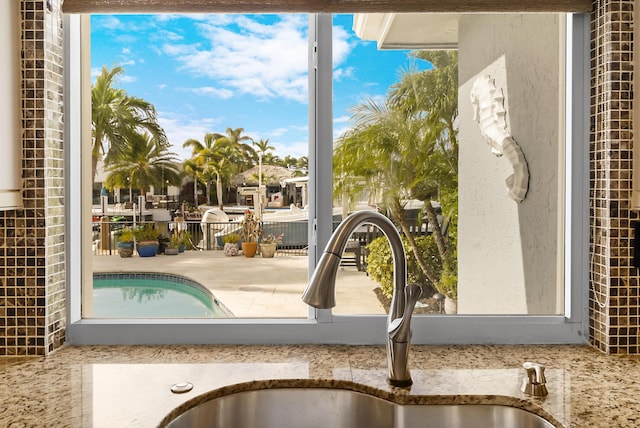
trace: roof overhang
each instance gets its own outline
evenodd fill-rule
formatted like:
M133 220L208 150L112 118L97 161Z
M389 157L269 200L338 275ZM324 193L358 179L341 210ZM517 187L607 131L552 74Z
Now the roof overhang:
M460 14L436 13L358 13L354 15L353 28L357 36L364 40L376 40L378 49L456 49L458 41L458 25Z

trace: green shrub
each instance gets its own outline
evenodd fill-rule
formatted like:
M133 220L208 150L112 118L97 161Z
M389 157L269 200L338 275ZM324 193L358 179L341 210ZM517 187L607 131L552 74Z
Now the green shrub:
M223 244L231 243L234 244L238 242L239 240L239 235L234 233L233 233L222 236L222 240Z
M134 235L133 231L129 228L128 227L123 229L119 232L118 241L121 242L133 242L134 240Z
M185 231L181 233L181 244L185 246L186 247L191 245L191 240L192 236L190 232L189 231Z
M160 231L156 228L155 223L147 223L143 226L137 228L134 232L135 238L137 242L144 241L149 241L158 240L161 235Z
M379 283L384 296L391 297L393 293L393 261L390 247L386 238L383 236L375 239L367 246L369 253L367 257L367 272L372 279ZM404 237L402 237L404 247L407 259L407 278L409 283L415 282L423 287L433 288L436 284L431 284L422 272L416 260L408 240ZM414 238L417 246L420 250L426 263L430 265L439 275L442 270L438 255L437 246L432 236L423 236Z
M179 247L182 243L182 238L178 235L173 235L170 239L168 246L168 248L179 248Z
M441 274L437 286L438 291L453 299L457 299L457 286L458 282L457 271L457 251L450 252L444 262Z

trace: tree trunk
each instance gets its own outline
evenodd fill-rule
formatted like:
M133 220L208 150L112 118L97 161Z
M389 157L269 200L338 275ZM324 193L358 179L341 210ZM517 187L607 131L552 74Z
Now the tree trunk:
M413 252L419 267L425 276L432 284L435 289L437 282L439 279L438 275L430 269L423 257L421 252L416 243L406 222L404 207L403 207L398 199L394 199L390 205L390 213L394 220L399 224L402 231L408 240Z
M222 196L223 191L221 178L219 173L218 175L217 173L216 180L216 187L217 199L218 205L220 210L223 210L223 201Z
M408 226L405 221L401 219L399 222L401 228L408 240L412 249L418 265L423 273L432 284L435 288L437 283L439 279L437 275L432 271L426 263L424 259L420 250L415 242L414 238L411 234Z
M198 180L196 175L194 175L194 185L193 183L194 188L193 192L194 198L194 206L197 207L198 205L198 190L197 188Z
M424 202L425 204L425 210L428 222L432 227L432 233L437 246L440 259L443 264L446 257L446 247L439 222L438 221L436 213L432 205L430 200Z
M96 173L97 175L97 170L98 156L94 154L92 154L92 183L95 183Z
M207 205L211 205L211 197L210 199L211 191L211 180L208 178L207 177L206 184L206 199Z
M102 150L100 149L102 148L101 144L102 134L98 131L95 136L93 141L92 152L92 183L95 183L95 180L97 172L97 164L101 157Z

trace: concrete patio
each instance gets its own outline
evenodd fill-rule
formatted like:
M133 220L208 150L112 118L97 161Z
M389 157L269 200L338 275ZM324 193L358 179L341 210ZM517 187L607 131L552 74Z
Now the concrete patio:
M254 258L247 258L243 256L225 257L222 251L187 251L176 256L158 255L154 257L141 258L135 255L131 258L122 258L117 255L93 255L93 272L153 272L172 273L190 278L206 287L237 317L304 318L308 317L309 307L300 300L308 280L308 260L306 256L298 256L279 253L273 258L263 258L258 255ZM337 280L336 295L337 305L334 309L334 314L384 314L384 310L373 290L379 285L363 272L358 271L355 266L340 267Z

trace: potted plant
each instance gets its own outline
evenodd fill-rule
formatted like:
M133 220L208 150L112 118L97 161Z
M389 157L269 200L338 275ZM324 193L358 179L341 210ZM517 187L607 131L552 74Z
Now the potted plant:
M179 251L179 246L180 246L182 242L181 237L176 234L172 236L167 245L164 251L165 255L177 255Z
M260 242L260 250L263 258L270 258L274 257L277 247L277 245L282 243L282 239L284 235L283 233L277 236L272 234L263 235Z
M133 232L130 228L126 227L121 230L118 239L118 250L120 257L125 258L131 257L133 253L134 241L134 236Z
M137 251L140 257L151 257L156 255L159 247L159 241L160 233L156 228L154 223L148 223L143 226L135 230L134 233L136 243Z
M226 235L222 237L222 241L224 245L223 251L226 256L235 256L239 254L238 245L237 245L239 238L238 234L232 233Z
M180 240L181 240L180 244L178 248L179 252L184 252L188 245L190 247L192 246L191 239L191 233L188 231L183 231L180 236Z
M242 241L242 249L244 257L254 257L257 251L258 244L258 240L262 232L262 227L261 223L250 210L246 210L241 223L240 238Z
M160 254L165 253L166 248L168 247L170 242L170 238L163 235L159 235L157 239L158 241L158 245L157 254Z

